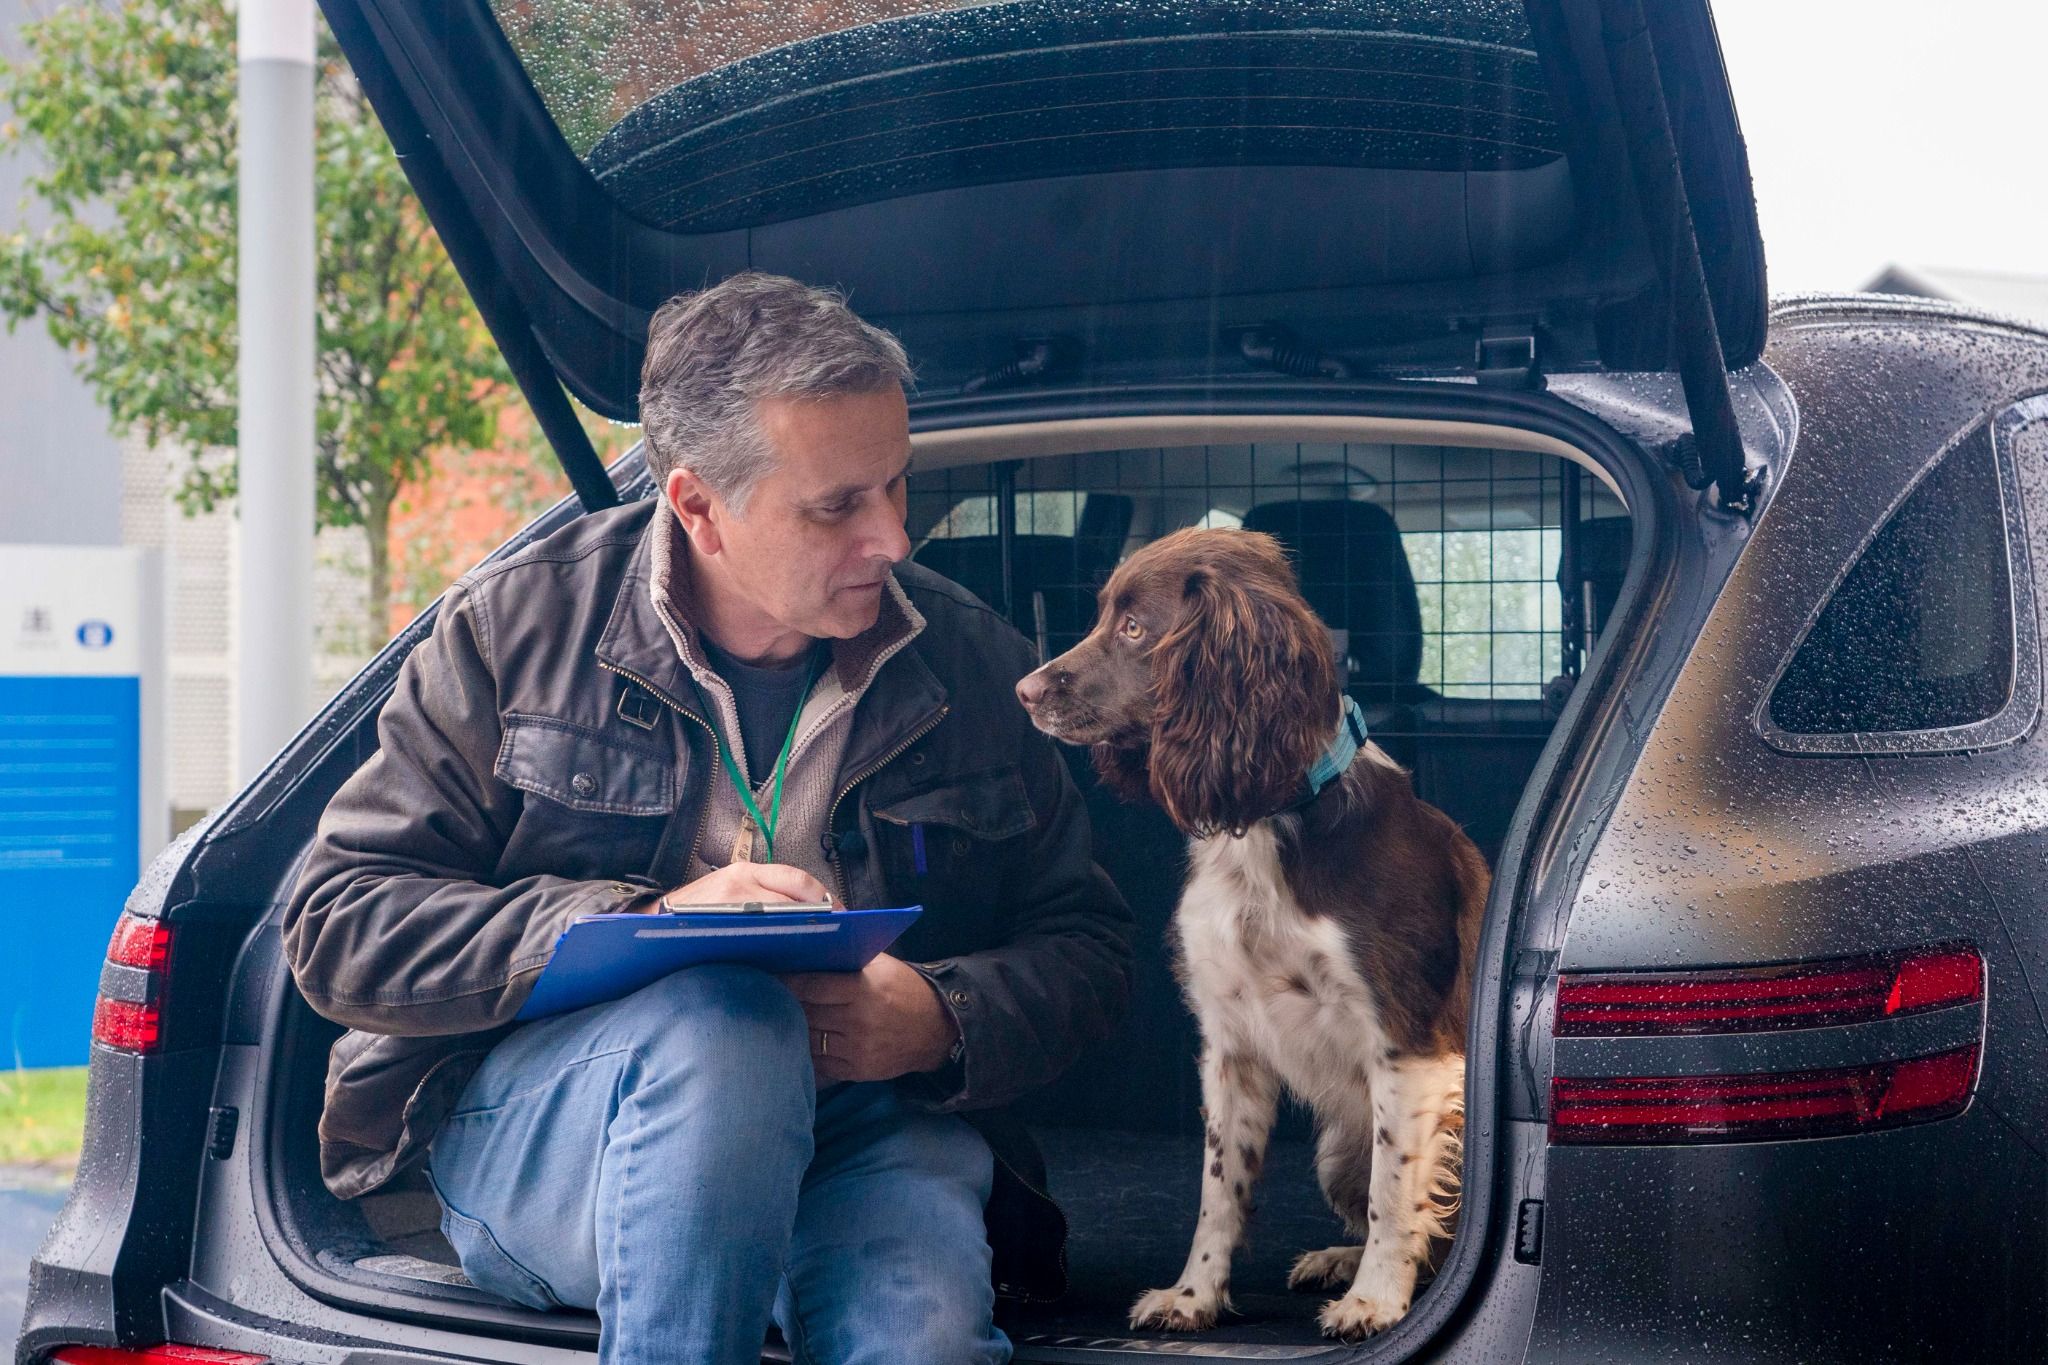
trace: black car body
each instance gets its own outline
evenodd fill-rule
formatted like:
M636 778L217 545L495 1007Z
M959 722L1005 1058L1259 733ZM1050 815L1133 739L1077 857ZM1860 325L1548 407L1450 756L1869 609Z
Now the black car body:
M1271 1162L1235 1319L1193 1342L1127 1332L1122 1307L1177 1266L1196 1196L1194 1045L1160 942L1179 882L1179 842L1158 815L1089 791L1099 855L1146 923L1139 999L1130 1026L1042 1099L1036 1115L1074 1231L1069 1299L1000 1309L1025 1361L1200 1352L1213 1359L1654 1360L2036 1360L2048 1354L2044 1051L2048 838L2036 568L2048 553L2048 334L1913 301L1815 298L1768 307L1745 160L1704 0L1058 5L1029 0L876 18L686 44L635 8L327 0L328 16L579 491L498 553L509 556L590 507L651 493L637 454L602 470L562 393L629 420L647 313L671 292L751 266L841 285L918 360L911 517L918 558L980 592L1052 653L1088 626L1094 586L1127 550L1180 524L1250 524L1287 542L1378 738L1478 840L1496 869L1471 1026L1463 1222L1432 1284L1397 1328L1354 1349L1315 1336L1312 1301L1277 1293L1284 1257L1326 1234L1293 1126ZM320 1187L311 1144L329 1025L298 999L279 954L277 918L321 807L375 743L375 713L432 611L396 639L245 792L160 857L134 895L101 989L155 1024L94 1048L86 1150L71 1200L37 1259L18 1361L165 1341L295 1361L572 1359L595 1350L594 1318L518 1310L464 1283L417 1188L343 1205ZM637 76L594 98L571 78L625 52Z

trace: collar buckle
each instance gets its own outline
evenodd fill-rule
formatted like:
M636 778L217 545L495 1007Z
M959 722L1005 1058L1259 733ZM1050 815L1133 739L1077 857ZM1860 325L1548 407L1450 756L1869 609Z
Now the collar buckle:
M629 685L621 691L616 709L617 716L629 724L646 731L653 731L660 722L661 708L656 699L638 687Z

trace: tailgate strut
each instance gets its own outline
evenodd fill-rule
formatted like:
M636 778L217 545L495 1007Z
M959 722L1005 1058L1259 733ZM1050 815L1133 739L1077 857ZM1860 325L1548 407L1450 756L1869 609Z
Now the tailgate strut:
M618 505L620 500L611 478L576 414L553 365L520 308L510 296L475 292L472 296L500 343L500 352L587 514Z
M1674 344L1702 477L1693 486L1715 485L1724 508L1746 514L1752 511L1755 490L1749 478L1729 386L1724 353L1703 266L1664 86L1641 0L1601 0L1602 29L1612 81L1628 135L1628 147L1640 205L1674 315Z

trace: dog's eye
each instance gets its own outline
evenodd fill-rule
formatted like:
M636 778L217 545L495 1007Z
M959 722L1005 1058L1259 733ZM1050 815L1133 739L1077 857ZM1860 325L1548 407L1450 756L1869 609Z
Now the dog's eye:
M1120 632L1124 638L1132 640L1140 639L1144 634L1144 629L1134 617L1126 617Z

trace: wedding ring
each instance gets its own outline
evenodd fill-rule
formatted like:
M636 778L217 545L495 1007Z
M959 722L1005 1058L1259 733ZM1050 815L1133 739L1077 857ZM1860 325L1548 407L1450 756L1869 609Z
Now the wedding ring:
M820 1029L817 1033L817 1046L816 1051L819 1056L829 1056L829 1033Z

